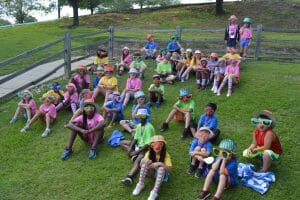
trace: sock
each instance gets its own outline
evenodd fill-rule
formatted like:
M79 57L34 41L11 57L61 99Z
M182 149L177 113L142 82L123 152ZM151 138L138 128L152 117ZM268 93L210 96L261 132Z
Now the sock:
M71 103L71 108L73 113L75 113L77 109L77 105L75 103Z
M232 79L230 77L228 80L228 93L230 91L231 93L232 87Z
M145 163L141 166L139 181L139 184L144 184L145 177L146 177L149 166Z
M60 103L56 106L56 111L58 111L63 107L63 103L62 102Z
M196 82L199 86L201 83L200 79L197 79Z
M159 167L157 171L157 174L155 183L154 187L152 191L157 193L162 182L165 174L165 168L163 167Z

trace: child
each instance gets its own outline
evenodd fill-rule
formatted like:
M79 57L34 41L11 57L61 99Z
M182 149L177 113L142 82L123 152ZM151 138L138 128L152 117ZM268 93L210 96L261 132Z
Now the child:
M196 50L194 53L193 57L189 65L191 66L189 67L188 67L182 75L181 82L183 82L189 79L190 72L193 70L194 71L196 71L197 65L198 67L201 63L200 62L202 58L202 52L200 50Z
M211 200L219 200L223 192L226 188L230 188L238 184L238 171L237 169L238 165L236 157L236 146L232 140L228 139L225 139L220 142L219 148L214 148L213 151L217 156L215 161L212 166L212 167L207 176L202 190L199 195L199 200L204 200L208 198L211 194L209 191L209 187L212 181L218 183L217 190L215 194Z
M208 173L209 169L207 164L205 163L204 163L203 159L209 157L212 151L212 145L209 139L213 134L213 132L207 127L201 127L197 132L195 135L196 140L195 138L192 142L189 150L189 154L191 159L191 164L188 170L188 173L191 174L196 170L195 176L196 178L200 178L202 176L206 177Z
M251 119L252 123L257 126L256 127L253 133L253 140L251 145L247 149L243 151L243 156L249 158L258 158L262 159L262 167L261 172L267 172L271 165L272 161L276 161L280 159L283 152L279 138L273 130L276 124L275 119L271 111L265 110L261 111L263 112L258 113L255 117Z
M170 173L172 166L171 158L166 149L166 142L163 136L159 135L156 135L151 138L151 140L149 144L150 148L141 162L141 167L139 181L134 189L132 194L134 195L138 195L143 190L145 186L144 181L146 176L155 177L155 183L154 187L151 191L150 196L147 198L150 200L155 200L158 196L158 191L162 182L167 182L170 175Z
M105 96L105 98L104 102L106 102L108 100L108 96L114 92L114 91L118 91L118 81L116 77L114 75L113 77L113 72L114 68L112 66L108 66L108 65L104 67L104 75L100 80L97 86L94 91L93 97L95 100L99 93L104 96Z
M195 65L194 68L196 72L196 76L197 88L200 89L204 90L206 87L207 83L209 79L209 70L207 66L208 62L206 59L202 58L200 61L200 65Z
M104 67L100 65L99 65L96 70L96 75L94 79L93 80L93 88L94 90L97 86L100 80L104 75Z
M168 43L166 48L169 53L170 51L171 55L173 52L177 52L177 53L181 54L181 46L178 41L178 39L179 39L177 35L171 35L170 40L170 42Z
M122 148L128 152L128 156L132 159L133 163L133 165L128 174L121 182L125 185L127 186L131 186L133 182L133 180L132 180L134 176L138 171L139 170L140 162L144 157L148 149L148 144L150 143L150 139L155 135L155 130L151 123L146 121L148 114L146 109L139 109L135 117L139 119L140 123L137 125L135 134L133 139L129 145L128 142L123 140L121 143L121 148Z
M132 55L130 53L129 48L125 46L122 50L122 54L121 56L120 63L116 63L116 66L118 71L118 75L121 76L123 75L124 71L125 70L129 70L129 67L132 61Z
M229 25L225 27L225 34L224 39L226 47L226 52L229 52L231 47L236 48L237 42L238 40L239 42L239 37L240 37L239 33L238 18L234 15L233 15L227 20L229 21Z
M208 60L207 68L208 68L210 73L208 83L210 83L213 79L214 81L214 73L216 66L217 68L218 62L218 57L217 53L212 52L209 57Z
M136 115L139 109L146 109L148 114L146 120L146 122L150 122L151 120L151 112L150 107L146 100L145 95L143 91L137 91L134 96L135 100L132 107L131 111L132 115L132 120L122 120L120 121L120 125L128 132L129 132L133 137L135 132L137 124L139 124L140 123L139 119L136 118Z
M230 65L229 65L226 67L224 76L225 76L219 88L218 87L217 95L220 96L221 92L222 89L227 82L228 80L228 88L227 97L231 96L232 90L233 83L234 84L238 84L239 82L239 76L240 76L239 72L239 68L238 64L239 62L235 59L231 59L230 61Z
M249 18L244 18L243 23L245 24L241 27L240 32L241 39L240 42L240 48L241 48L240 52L242 57L243 63L246 63L246 60L248 52L248 45L249 47L252 39L252 30L251 26L252 20Z
M232 59L236 59L238 61L238 65L239 64L242 58L241 57L237 52L236 54L236 49L234 47L230 47L229 50L229 52L225 54L222 58L224 58L226 61L226 65L229 65L230 64L230 60Z
M57 82L56 82L49 86L50 91L49 89L47 92L49 95L54 97L54 102L52 103L56 106L61 102L62 102L64 98L64 93L62 89L61 91L62 86Z
M61 157L62 160L66 160L71 156L73 152L72 148L77 135L84 141L90 145L90 150L88 155L89 159L93 159L97 156L96 152L98 144L104 140L104 120L101 115L97 113L97 104L93 103L93 99L89 99L85 101L85 102L82 108L82 113L66 125L64 127L71 130L67 146L64 149L64 151Z
M181 61L182 63L183 58L182 57L179 53L175 52L173 52L170 58L170 61L169 61L172 67L172 72L173 74L177 74L178 70L177 72L177 67L176 67Z
M14 124L17 120L18 115L22 115L27 119L27 123L30 121L32 116L34 116L37 110L37 107L33 97L33 94L28 90L23 90L22 92L18 93L18 96L22 98L19 102L16 110L14 115L10 121L10 124Z
M90 81L91 83L90 78L87 72L87 67L82 65L79 65L77 69L77 73L74 75L72 79L73 79L72 82L73 83L76 85L77 91L79 93L80 93L82 89L88 89L89 87Z
M133 56L133 60L131 64L130 63L130 68L135 68L138 72L139 73L139 77L143 79L144 77L144 73L147 67L147 66L143 60L142 59L141 52L139 51L135 51L134 55Z
M218 90L220 84L223 80L225 72L226 66L226 62L224 58L220 58L218 62L218 64L215 68L214 73L214 81L212 89L212 91L216 94Z
M204 113L200 116L200 118L198 122L197 130L198 130L202 127L206 127L210 129L211 130L213 134L209 136L209 141L213 143L216 141L220 134L220 130L217 128L218 124L218 120L216 116L215 117L215 113L217 109L217 105L214 103L211 102L207 104L204 109Z
M55 121L56 117L56 111L54 103L53 105L54 97L52 96L47 95L49 94L43 94L42 99L41 99L43 103L39 108L39 109L31 119L25 126L25 127L21 129L21 132L24 133L28 130L31 124L39 118L44 122L46 123L46 128L44 132L42 133L42 137L46 137L50 134L51 130L50 129L50 125Z
M155 59L157 54L158 46L158 45L154 40L153 36L152 35L148 33L146 36L147 43L146 44L141 50L144 54L145 55L145 59Z
M176 67L178 73L177 75L178 79L182 81L183 82L185 81L185 77L183 77L183 74L187 68L189 68L191 61L193 57L192 49L188 48L190 49L186 49L186 52L184 53L182 62L179 62Z
M127 79L126 86L123 92L122 91L122 96L124 96L123 107L125 108L130 98L134 96L135 92L140 91L142 88L142 82L140 78L138 78L138 71L136 69L132 68L131 68L128 73L129 73L129 78Z
M172 67L170 63L170 58L171 57L167 56L164 59L164 61L160 63L158 63L155 71L159 74L162 83L168 83L173 84L173 82L176 78L177 77L172 74Z
M123 108L122 104L120 100L120 93L115 91L114 93L113 91L113 96L111 101L107 101L104 105L103 107L104 111L103 116L105 120L107 116L108 117L109 117L111 121L110 122L108 126L110 128L113 126L116 121L124 120L123 119Z
M85 100L90 99L92 98L93 92L88 89L83 89L80 94L79 99L80 97L79 102L79 108L82 108L84 104Z
M159 107L161 103L164 99L164 87L161 83L160 85L160 76L158 75L153 75L152 80L153 78L153 82L148 89L148 93L151 106L152 105L156 105L154 106Z
M156 57L157 64L158 63L159 63L163 62L165 58L167 55L167 50L164 48L160 48L159 52L161 53Z
M173 109L172 109L164 123L162 125L160 131L163 132L167 130L168 128L168 123L174 118L178 121L184 121L185 123L184 129L181 135L181 139L185 138L190 134L191 128L195 128L196 126L194 121L194 117L195 103L191 98L192 98L192 94L190 92L187 88L181 88L179 94L178 101L173 105Z
M107 65L109 65L108 53L105 49L99 48L98 49L96 53L96 56L94 60L94 63L95 67L96 67L100 65L103 67Z
M64 97L63 101L59 103L56 107L56 111L58 112L61 108L71 108L71 109L74 114L77 109L79 101L79 97L77 92L76 90L76 86L72 83L68 83L68 85L66 87L66 92L64 93Z

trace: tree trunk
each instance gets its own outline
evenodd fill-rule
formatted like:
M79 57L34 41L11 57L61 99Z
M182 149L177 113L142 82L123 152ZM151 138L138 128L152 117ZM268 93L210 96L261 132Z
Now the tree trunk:
M78 0L69 0L69 2L73 9L73 26L79 26L79 22L78 11Z
M216 15L222 15L224 13L223 6L223 0L216 0Z
M61 5L59 0L58 1L58 19L62 18L61 17Z
M91 14L92 16L94 13L94 9L92 8L90 8Z

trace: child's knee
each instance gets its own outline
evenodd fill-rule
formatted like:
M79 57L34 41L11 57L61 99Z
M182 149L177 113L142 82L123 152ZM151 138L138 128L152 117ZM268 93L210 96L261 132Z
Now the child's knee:
M194 150L195 151L200 152L201 151L201 147L197 146Z

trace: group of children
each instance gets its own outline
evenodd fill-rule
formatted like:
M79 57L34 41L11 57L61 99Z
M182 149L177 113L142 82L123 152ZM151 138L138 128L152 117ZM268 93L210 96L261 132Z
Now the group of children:
M15 113L10 122L12 124L16 122L19 115L23 115L27 121L21 132L27 132L31 124L39 118L45 122L46 128L41 136L46 137L50 134L50 125L55 121L58 111L64 108L71 111L72 117L64 127L70 130L69 138L61 157L62 161L68 159L73 153L72 147L77 135L90 146L88 158L93 160L97 155L97 147L104 139L105 120L109 119L108 127L113 127L117 121L131 136L133 140L121 140L120 145L127 153L133 164L127 175L120 181L127 186L131 186L135 175L140 171L139 179L132 193L134 195L140 194L145 186L145 176L155 177L155 183L148 199L153 200L157 198L160 185L169 179L172 167L171 157L167 150L167 142L162 135L157 135L151 121L151 106L159 107L164 100L165 89L163 83L173 83L177 78L183 82L189 78L191 71L195 71L197 87L204 90L211 81L213 84L212 91L219 96L224 85L228 82L228 91L227 96L231 96L232 84L239 81L239 64L247 55L247 47L251 41L251 21L248 17L244 19L245 25L239 29L236 16L232 16L228 19L230 23L226 30L225 39L229 52L219 59L217 53L211 53L208 59L203 58L201 51L197 50L193 53L191 49L184 51L175 35L171 35L171 40L166 49L159 50L151 34L147 34L146 38L148 42L141 51L136 51L131 57L129 47L123 47L121 59L115 66L109 65L107 53L104 49L98 49L94 65L90 70L96 75L93 81L93 90L89 90L91 82L89 71L86 66L79 66L76 73L70 80L63 91L62 86L57 83L51 85L48 92L44 94L41 99L42 103L38 110L32 94L29 90L25 90L18 94L21 98ZM217 104L211 102L206 105L197 123L195 115L195 102L189 89L181 88L177 99L166 119L162 123L160 131L164 132L168 129L170 120L182 121L184 125L180 138L183 139L189 136L193 138L189 149L190 165L187 171L190 175L194 173L197 178L205 177L205 182L198 199L206 199L210 196L209 187L213 181L218 183L218 187L212 199L219 200L224 190L238 184L237 165L237 152L235 142L230 139L224 139L216 146L220 133L216 116ZM283 151L278 137L273 130L276 124L275 119L270 111L264 110L250 120L256 127L254 131L252 144L243 153L244 157L259 157L262 161L262 172L268 171L272 161L280 159ZM146 94L142 91L143 81L147 67L143 59L143 53L146 58L157 59L156 73L152 77L152 82ZM127 69L129 75L123 91L119 92L118 78L113 75L114 70L122 77ZM123 112L132 97L134 99L129 120L124 118ZM235 52L236 42L241 36L242 58ZM101 116L96 100L99 95L104 97Z

